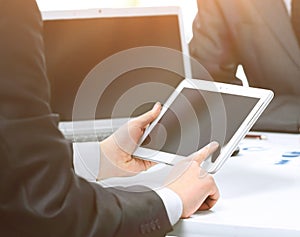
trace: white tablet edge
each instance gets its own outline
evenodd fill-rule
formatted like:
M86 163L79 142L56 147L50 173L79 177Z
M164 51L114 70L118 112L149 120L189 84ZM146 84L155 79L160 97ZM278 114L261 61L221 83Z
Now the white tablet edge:
M258 98L259 100L248 115L244 121L226 145L222 147L220 154L213 165L209 169L205 165L205 161L203 164L203 168L207 170L210 173L216 173L221 167L232 153L236 147L239 143L249 131L259 117L272 99L274 95L272 91L264 89L249 87L245 87L234 85L216 82L206 81L194 79L184 79L178 86L172 94L164 105L160 114L151 124L145 131L139 143L140 146L142 143L160 119L182 90L184 88L192 88L205 90L215 92L225 93L230 94L244 96L248 96L254 98ZM150 160L155 162L168 164L170 165L174 165L174 158L181 156L177 155L160 151L155 151L146 148L138 147L134 153L134 155L143 159ZM153 153L156 153L155 156L152 156ZM148 157L151 153L151 158Z

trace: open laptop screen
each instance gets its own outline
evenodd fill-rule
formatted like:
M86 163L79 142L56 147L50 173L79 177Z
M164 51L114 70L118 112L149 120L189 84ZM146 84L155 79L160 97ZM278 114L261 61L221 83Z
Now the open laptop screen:
M53 111L59 114L62 121L68 121L72 119L72 109L77 90L88 73L98 64L106 58L120 51L136 47L147 46L160 46L182 51L182 42L178 14L136 15L129 16L81 17L70 17L59 19L52 18L47 20L44 16L44 35L48 75L51 85L51 103ZM97 107L96 118L110 118L115 104L118 99L131 88L138 84L150 82L161 82L175 88L183 78L179 74L165 70L156 68L143 68L130 71L120 76L110 84L102 95ZM133 111L123 108L114 113L114 117L124 117L135 116L144 112L151 108L152 102L141 105ZM164 102L173 91L167 91L161 95L160 101ZM136 99L143 101L143 91L136 95ZM83 114L79 120L90 119Z

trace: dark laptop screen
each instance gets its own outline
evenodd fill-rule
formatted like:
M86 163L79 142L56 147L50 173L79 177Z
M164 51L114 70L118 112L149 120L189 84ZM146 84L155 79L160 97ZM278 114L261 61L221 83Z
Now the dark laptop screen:
M61 120L64 121L71 120L73 103L77 91L82 81L91 70L104 59L120 51L135 47L148 46L162 46L182 51L181 44L179 24L177 15L156 15L150 16L113 17L74 19L44 20L44 33L46 56L48 75L51 85L51 104L54 112L60 114ZM127 91L131 88L141 83L154 82L162 82L175 88L183 78L179 74L165 70L156 68L144 68L142 69L136 69L125 73L111 83L102 95L97 107L96 118L110 118L116 101ZM135 116L144 112L152 107L152 102L146 103L141 102L141 106L133 111L124 108L116 113L114 113L114 117L122 117ZM161 96L162 104L169 94L173 91L167 91ZM136 95L136 100L143 101L143 93L142 91ZM83 114L80 119L94 119L87 117Z

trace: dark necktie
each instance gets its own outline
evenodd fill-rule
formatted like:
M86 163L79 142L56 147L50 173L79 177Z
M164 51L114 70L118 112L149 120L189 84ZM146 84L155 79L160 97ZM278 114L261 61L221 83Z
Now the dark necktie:
M300 45L300 0L292 0L292 7L291 18L294 31L296 36L298 40L298 44Z

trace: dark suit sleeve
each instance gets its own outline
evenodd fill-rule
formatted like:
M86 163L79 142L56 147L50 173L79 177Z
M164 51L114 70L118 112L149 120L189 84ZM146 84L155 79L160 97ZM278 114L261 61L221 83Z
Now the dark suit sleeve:
M238 65L236 53L233 40L230 34L229 28L226 24L226 20L223 15L222 9L218 0L198 0L198 11L193 23L193 37L189 45L191 56L203 65L211 75L215 81L237 84L242 84L235 76L236 70ZM199 67L192 64L193 78L199 78Z
M0 227L0 236L10 237L57 236L71 237L80 236L86 237L93 236L164 236L171 228L165 209L161 200L155 192L147 190L137 192L132 190L105 189L98 185L89 183L75 175L71 165L72 161L72 150L57 128L57 117L52 114L49 105L49 87L46 74L43 48L42 23L35 1L31 0L0 0L0 99Z

